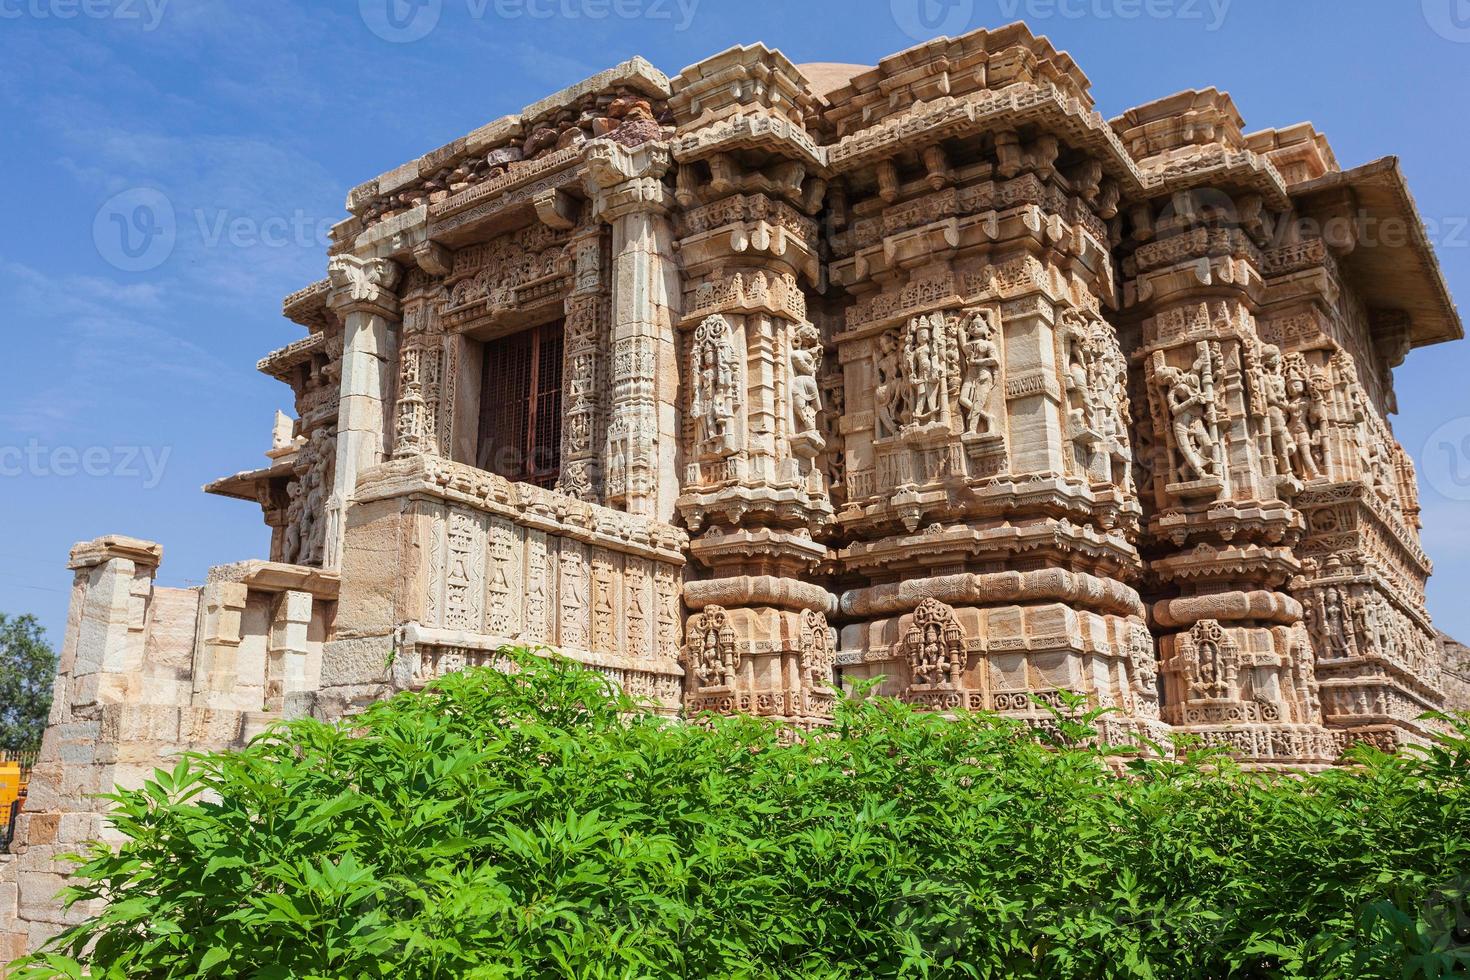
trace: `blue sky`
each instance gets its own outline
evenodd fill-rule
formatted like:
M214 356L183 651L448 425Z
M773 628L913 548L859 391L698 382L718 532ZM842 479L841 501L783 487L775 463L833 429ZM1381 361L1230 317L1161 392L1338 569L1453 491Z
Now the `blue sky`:
M0 0L0 162L8 190L0 242L0 296L7 368L0 400L0 612L35 612L59 644L71 582L64 561L73 541L122 532L164 543L163 585L198 584L210 565L264 555L268 540L256 506L201 494L205 481L262 463L274 409L290 407L288 389L252 370L257 357L300 336L300 329L279 317L280 298L324 274L324 230L340 218L347 189L495 118L637 53L669 73L731 45L763 40L797 61L873 62L928 36L1024 19L1079 61L1106 116L1183 88L1215 86L1232 93L1251 130L1309 119L1328 134L1344 167L1397 153L1435 237L1453 293L1470 298L1470 134L1463 94L1470 90L1470 0L728 0ZM1398 374L1400 439L1421 463L1426 548L1438 565L1429 605L1441 627L1470 638L1470 396L1470 343L1415 351ZM159 195L174 212L176 233L153 252L122 253L113 223Z

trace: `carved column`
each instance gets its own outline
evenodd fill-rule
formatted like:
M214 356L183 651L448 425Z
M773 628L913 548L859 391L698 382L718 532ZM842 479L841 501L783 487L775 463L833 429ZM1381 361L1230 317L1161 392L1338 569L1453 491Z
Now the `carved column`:
M607 437L608 394L606 389L611 310L604 243L604 225L597 223L579 228L567 247L573 261L573 287L565 302L563 409L560 490L592 503L602 501L603 483L602 457Z
M1127 303L1140 319L1142 343L1134 355L1135 372L1149 410L1139 424L1140 445L1151 447L1141 488L1147 510L1154 625L1159 628L1165 721L1257 763L1321 765L1336 757L1336 743L1322 728L1310 644L1302 626L1302 607L1285 589L1300 567L1293 549L1302 531L1302 518L1291 502L1318 473L1313 457L1301 454L1288 420L1297 413L1279 350L1260 341L1256 318L1265 290L1256 230L1240 218L1257 210L1246 195L1235 201L1224 189L1184 191L1134 209L1135 248L1124 264Z
M1367 741L1389 750L1425 737L1422 715L1443 705L1442 662L1425 604L1424 585L1431 567L1419 541L1414 471L1387 420L1393 404L1392 367L1404 356L1413 324L1399 311L1369 309L1352 284L1341 281L1337 254L1345 245L1311 237L1274 248L1264 256L1271 278L1260 332L1274 346L1267 349L1280 408L1273 410L1278 457L1285 457L1301 487L1292 500L1307 525L1296 549L1303 570L1291 583L1292 595L1302 603L1314 658L1324 725L1343 732L1347 741Z
M843 582L839 663L845 682L883 677L879 691L937 711L987 709L1046 725L1038 698L1059 705L1063 692L1083 692L1093 704L1119 709L1103 722L1110 740L1161 734L1150 676L1154 656L1136 586L1141 563L1127 421L1131 413L1121 341L1114 325L1113 198L1097 161L1078 160L1079 146L1069 146L1067 174L1058 171L1060 137L1031 129L960 144L949 124L933 132L918 109L847 138L828 158L839 160L850 199L845 210L834 207L830 280L850 297L836 341L845 372L846 501L837 515L846 539L834 559Z
M837 609L834 596L812 581L828 550L818 539L831 524L832 508L822 459L832 434L823 393L828 353L821 330L809 313L806 290L820 286L818 221L826 184L810 172L799 146L778 141L738 158L691 142L683 145L679 165L679 255L686 280L680 363L685 372L684 480L677 507L696 537L690 547L703 577L685 584L685 601L691 615L686 633L686 712L746 712L809 727L825 724L832 714L835 634L826 617ZM784 72L780 59L746 51L736 57L763 62L741 70ZM699 99L726 97L700 87Z
M403 304L402 337L400 342L392 456L396 458L418 455L440 455L446 453L452 421L444 418L445 409L453 406L446 390L453 382L452 373L446 370L446 345L439 318L439 299L434 292L421 291Z
M339 568L345 511L361 471L382 461L386 450L385 418L387 397L392 388L393 355L401 308L395 292L403 270L392 261L343 255L332 258L329 269L333 290L328 303L343 318L345 331L335 473L327 510L323 568Z
M612 278L611 397L604 463L604 492L607 503L632 513L667 520L673 516L676 495L677 389L674 330L679 290L669 213L671 198L662 181L671 163L668 148L663 143L645 143L631 149L615 142L598 140L587 144L587 189L593 200L593 213L612 226Z

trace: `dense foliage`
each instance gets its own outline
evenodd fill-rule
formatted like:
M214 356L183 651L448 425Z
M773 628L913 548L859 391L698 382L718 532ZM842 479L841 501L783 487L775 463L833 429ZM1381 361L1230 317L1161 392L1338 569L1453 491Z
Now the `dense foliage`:
M33 615L12 617L0 612L0 750L8 752L25 752L34 750L39 746L51 705L57 662L56 655L45 641L44 631Z
M116 824L130 839L115 852L99 846L83 868L77 897L110 900L106 913L68 933L23 975L117 977L676 978L1444 976L1470 969L1465 892L1470 876L1470 723L1420 757L1361 753L1358 767L1302 779L1245 773L1217 756L1113 765L1104 751L1047 744L1084 738L1089 718L1064 719L1057 737L984 716L945 721L882 698L842 703L833 737L783 746L777 728L748 718L682 725L635 713L592 672L522 656L519 675L473 670L369 709L350 730L300 720L238 752L187 760L142 791L118 793Z

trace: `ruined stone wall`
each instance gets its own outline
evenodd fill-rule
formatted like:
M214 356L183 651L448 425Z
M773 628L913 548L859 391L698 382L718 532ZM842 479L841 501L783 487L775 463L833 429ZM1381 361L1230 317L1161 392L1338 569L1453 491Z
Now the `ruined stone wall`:
M208 584L191 590L155 586L163 548L150 542L110 535L75 547L70 556L75 581L49 720L10 853L0 866L0 960L10 961L89 912L85 905L65 912L56 898L71 867L61 856L84 851L88 841L119 839L105 820L106 803L96 797L117 787L138 788L182 751L238 748L275 721L308 708L303 696L317 684L323 640L331 628L331 585L318 574L260 562L215 569Z

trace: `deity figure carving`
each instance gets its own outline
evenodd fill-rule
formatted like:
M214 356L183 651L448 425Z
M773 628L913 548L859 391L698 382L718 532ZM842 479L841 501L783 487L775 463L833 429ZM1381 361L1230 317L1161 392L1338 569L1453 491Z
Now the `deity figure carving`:
M284 564L296 564L301 553L302 520L305 503L301 485L298 481L293 480L287 484L287 493L289 500L280 559Z
M733 686L739 663L739 655L735 647L735 633L725 609L711 604L697 617L690 621L692 638L689 657L689 665L701 689L726 688Z
M693 389L691 411L694 421L698 451L703 454L726 455L738 450L735 425L736 410L742 402L738 358L725 316L713 315L705 319L694 332L690 374Z
M819 432L819 420L822 408L820 388L817 376L823 353L820 331L809 323L798 326L790 354L792 402L795 436L820 450L825 444Z
M1065 382L1068 395L1069 420L1073 434L1085 434L1084 438L1095 438L1095 424L1099 399L1092 385L1091 357L1088 349L1089 325L1084 315L1075 310L1067 310L1062 317L1062 335L1065 354Z
M1291 470L1295 475L1304 480L1318 479L1323 475L1316 458L1321 442L1320 425L1324 415L1323 398L1308 376L1305 360L1298 354L1287 359L1284 383L1286 417L1287 447Z
M1290 472L1294 446L1290 433L1288 421L1290 402L1279 348L1268 344L1261 348L1260 383L1266 423L1268 444L1277 462L1279 472L1284 476Z
M913 318L909 321L906 337L904 356L907 377L912 396L912 422L919 426L948 421L947 393L950 374L950 361L948 349L948 330L944 315L936 313Z
M977 310L962 321L960 346L964 356L964 372L959 394L959 403L964 417L965 433L972 435L992 434L996 429L996 418L989 405L1001 364L999 350L994 340L999 334L998 325L999 315L993 310Z
M1181 476L1188 480L1203 481L1221 476L1217 451L1220 444L1218 414L1214 378L1214 355L1208 344L1201 343L1197 358L1188 370L1161 363L1162 353L1154 355L1161 360L1155 367L1155 375L1163 388L1175 447L1183 463Z
M1130 629L1128 651L1136 688L1142 694L1156 694L1157 690L1158 664L1153 639L1147 628L1141 625L1136 625Z
M1336 587L1330 587L1323 592L1323 620L1321 624L1322 639L1326 650L1331 658L1344 658L1352 656L1353 652L1348 635L1348 612L1341 593Z
M902 342L897 331L888 331L878 339L879 350L875 362L875 380L876 434L878 438L891 438L897 435L908 411L910 400L907 384L902 367Z
M1295 638L1290 647L1290 654L1294 678L1298 691L1300 700L1308 717L1317 717L1320 713L1320 686L1315 674L1315 658L1308 638L1304 632L1304 627L1299 625L1295 631Z
M1398 502L1397 481L1390 451L1380 438L1370 438L1366 444L1364 453L1365 459L1364 472L1368 485L1380 499L1392 509L1397 509Z
M1355 636L1359 639L1364 653L1369 655L1385 653L1389 647L1389 631L1385 620L1387 611L1383 606L1381 597L1374 594L1356 596L1350 604Z
M801 629L800 664L804 686L813 691L824 691L832 684L835 653L833 646L832 631L824 615L814 610L806 610L802 612Z
M1239 647L1216 620L1202 620L1178 639L1180 656L1189 688L1189 699L1223 700L1230 698L1235 688L1239 666Z
M964 632L956 620L954 609L932 598L922 601L914 612L912 624L907 631L902 644L911 673L911 688L917 690L954 690L960 687L968 656Z
M326 499L330 489L328 470L334 454L333 442L324 429L316 428L300 451L294 468L295 478L288 486L287 492L290 499L281 560L286 563L321 566L325 557L326 521Z
M1113 328L1101 318L1076 309L1066 309L1062 316L1062 335L1066 357L1065 378L1069 408L1069 421L1074 440L1087 456L1100 456L1110 464L1105 472L1118 485L1128 488L1132 486L1133 455L1128 434L1130 426L1127 365Z

